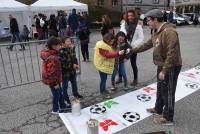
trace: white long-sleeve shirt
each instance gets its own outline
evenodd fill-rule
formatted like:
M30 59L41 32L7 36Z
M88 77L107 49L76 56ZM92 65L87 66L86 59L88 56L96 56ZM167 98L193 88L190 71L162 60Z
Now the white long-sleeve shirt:
M130 44L132 47L133 48L134 48L140 45L144 40L144 35L142 25L138 24L137 24L133 38ZM120 29L120 31L124 32L127 36L126 26L126 23L123 19L121 22Z

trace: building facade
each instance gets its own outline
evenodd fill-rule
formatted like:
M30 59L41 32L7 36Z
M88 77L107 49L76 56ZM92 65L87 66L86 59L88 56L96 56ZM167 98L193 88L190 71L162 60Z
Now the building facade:
M75 0L77 1L88 4L90 6L104 8L112 11L121 12L122 10L122 0Z
M139 13L145 13L150 10L153 9L157 8L161 9L165 9L169 7L170 3L170 0L123 0L122 6L123 11L129 10L130 9L134 9L138 10Z
M176 0L176 10L181 13L192 13L190 12L196 13L200 13L200 0Z

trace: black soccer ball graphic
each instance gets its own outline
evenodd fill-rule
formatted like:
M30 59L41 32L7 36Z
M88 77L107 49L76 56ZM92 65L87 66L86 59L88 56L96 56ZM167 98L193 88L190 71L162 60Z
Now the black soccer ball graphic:
M197 70L200 70L200 66L198 66L194 68Z
M123 116L123 118L129 122L131 122L132 123L137 121L140 120L140 115L138 113L134 112L126 112Z
M96 114L102 114L106 112L106 107L102 106L104 105L97 104L92 106L91 105L90 111L91 113Z
M185 86L192 89L199 89L200 88L199 84L193 83L186 83Z
M144 94L139 94L141 95L137 95L137 99L143 102L146 102L151 100L151 96Z

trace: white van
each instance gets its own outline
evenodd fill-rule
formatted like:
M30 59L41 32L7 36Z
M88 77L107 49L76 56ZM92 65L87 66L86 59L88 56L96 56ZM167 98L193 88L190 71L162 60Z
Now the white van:
M0 38L6 38L11 36L10 31L9 24L7 24L1 20L0 21Z

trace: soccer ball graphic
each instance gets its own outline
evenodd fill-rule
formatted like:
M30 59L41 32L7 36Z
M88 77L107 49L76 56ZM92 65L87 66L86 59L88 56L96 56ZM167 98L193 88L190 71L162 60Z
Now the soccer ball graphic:
M129 122L131 122L132 123L137 121L140 120L140 115L138 113L134 112L126 112L123 116L123 118Z
M92 106L91 105L90 111L91 113L96 114L102 114L106 112L106 107L105 107L102 105L97 104Z
M151 97L149 95L143 94L139 94L141 95L137 95L137 99L143 102L146 102L151 100Z
M194 73L198 74L196 75L200 75L200 72L198 71Z
M194 68L197 70L200 70L200 66L198 66Z
M200 88L198 84L192 83L186 83L185 86L192 89L199 89Z

